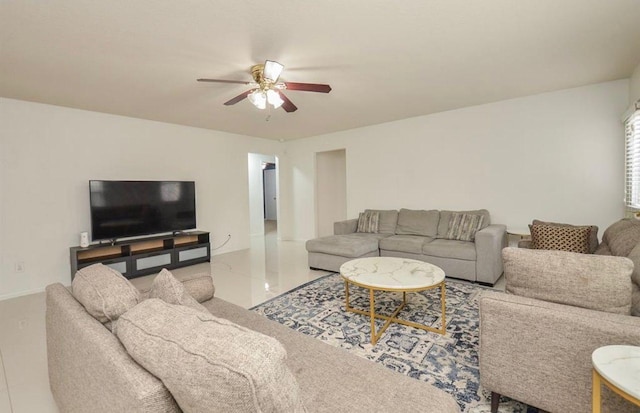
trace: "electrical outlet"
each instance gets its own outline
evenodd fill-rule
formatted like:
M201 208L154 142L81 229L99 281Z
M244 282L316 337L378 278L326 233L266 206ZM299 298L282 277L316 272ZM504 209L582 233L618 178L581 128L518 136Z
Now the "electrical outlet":
M16 262L15 265L15 272L18 273L23 273L25 270L25 263L21 261L22 262Z

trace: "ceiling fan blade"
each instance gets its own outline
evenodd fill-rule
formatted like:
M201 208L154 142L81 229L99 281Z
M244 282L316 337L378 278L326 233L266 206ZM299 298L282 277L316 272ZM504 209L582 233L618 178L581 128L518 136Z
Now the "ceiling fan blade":
M285 96L281 91L277 91L277 92L280 96L284 102L281 107L287 112L295 112L298 108Z
M229 80L215 79L211 79L201 78L196 80L199 82L206 82L225 83L239 84L243 84L247 85L251 83L252 82L244 81Z
M315 92L328 93L332 90L330 85L322 84L302 83L290 82L284 82L286 89L290 90Z
M249 90L245 92L244 92L241 94L224 103L224 105L228 106L233 105L241 101L247 97L253 90Z

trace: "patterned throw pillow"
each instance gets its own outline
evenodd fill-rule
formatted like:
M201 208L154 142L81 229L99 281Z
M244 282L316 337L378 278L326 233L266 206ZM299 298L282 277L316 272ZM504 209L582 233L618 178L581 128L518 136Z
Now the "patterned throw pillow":
M445 238L453 240L474 241L476 232L481 228L485 217L482 215L459 213L453 213L450 218L448 230Z
M531 249L556 250L580 253L589 253L589 244L591 229L589 226L583 226L563 227L551 225L541 225L529 225L532 239L531 245Z
M371 211L369 210L359 214L358 224L356 232L361 233L378 233L379 217L379 213L376 211Z

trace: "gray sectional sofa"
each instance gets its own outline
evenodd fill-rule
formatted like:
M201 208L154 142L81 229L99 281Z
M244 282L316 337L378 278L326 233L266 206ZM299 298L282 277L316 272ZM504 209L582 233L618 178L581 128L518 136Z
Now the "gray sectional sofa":
M46 287L46 321L48 364L51 390L60 412L138 412L153 413L164 412L231 411L217 402L195 408L181 403L162 381L136 362L119 338L125 327L118 321L114 321L114 326L120 325L116 334L111 331L108 323L101 323L90 311L123 306L124 301L117 296L110 305L88 305L85 298L75 296L69 289L58 283ZM445 413L457 413L461 410L452 396L424 382L411 378L290 329L276 322L213 296L214 291L210 276L183 280L184 289L189 293L190 300L197 299L210 315L200 316L207 321L212 315L278 340L286 351L285 363L297 382L300 398L307 412L357 412L390 411ZM185 377L199 376L201 371L187 363L173 362L177 370L171 373L180 376L180 368L185 369ZM131 319L128 315L153 302L158 303L158 298L139 302L122 314L118 320ZM282 413L282 409L270 409L257 408L240 411ZM175 357L177 350L162 354L159 360L172 361L166 357ZM144 354L154 350L153 346L138 348L138 353ZM224 383L214 381L210 384L219 392ZM87 282L82 290L90 293L94 292ZM287 395L276 393L272 397L284 399ZM239 394L228 394L228 399L239 398ZM185 386L192 387L191 381L184 379ZM224 347L225 353L233 352L233 348ZM124 292L133 292L132 287L126 286ZM99 295L103 301L107 295L101 292ZM180 335L181 342L191 340ZM178 342L174 340L165 340L165 344ZM97 286L104 289L106 283ZM159 318L152 313L149 317Z
M306 243L309 267L337 272L343 263L356 258L376 256L386 256L416 259L431 263L443 269L447 276L492 285L496 282L503 272L502 266L501 249L507 246L506 225L491 224L489 212L484 209L471 211L425 210L365 210L378 212L377 230L373 232L358 232L358 218L334 223L334 235L310 240ZM482 221L473 241L451 239L451 223L455 215L459 216L462 214L482 216Z

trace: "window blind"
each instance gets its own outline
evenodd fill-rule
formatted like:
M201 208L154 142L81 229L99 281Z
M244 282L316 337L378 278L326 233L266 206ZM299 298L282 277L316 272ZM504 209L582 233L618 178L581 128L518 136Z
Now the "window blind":
M629 208L640 210L640 110L636 109L625 121L625 205Z

